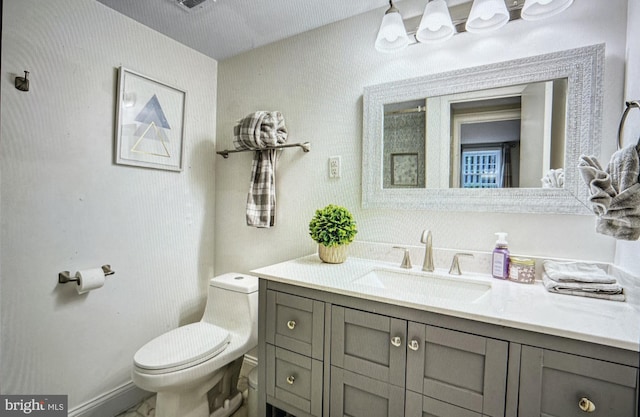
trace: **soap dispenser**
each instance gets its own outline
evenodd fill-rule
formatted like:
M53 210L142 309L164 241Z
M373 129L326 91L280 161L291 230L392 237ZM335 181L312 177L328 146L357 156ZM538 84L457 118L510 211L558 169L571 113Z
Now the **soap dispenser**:
M508 279L509 265L509 252L507 247L508 243L506 239L508 233L500 232L495 234L499 237L498 238L492 255L492 274L494 278L504 279Z

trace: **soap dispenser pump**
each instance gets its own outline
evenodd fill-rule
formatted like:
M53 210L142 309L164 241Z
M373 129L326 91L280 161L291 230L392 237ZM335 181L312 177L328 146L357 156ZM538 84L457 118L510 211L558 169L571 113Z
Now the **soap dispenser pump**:
M499 237L498 238L492 255L492 274L494 278L504 279L508 279L509 263L509 251L507 247L508 243L506 239L508 233L500 232L495 234Z

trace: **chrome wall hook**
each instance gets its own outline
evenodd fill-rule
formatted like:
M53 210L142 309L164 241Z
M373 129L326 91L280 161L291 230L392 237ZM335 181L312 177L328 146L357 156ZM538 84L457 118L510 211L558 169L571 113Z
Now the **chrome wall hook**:
M29 80L28 78L29 72L25 70L24 73L24 77L16 77L15 80L15 88L21 91L25 91L25 92L29 91Z

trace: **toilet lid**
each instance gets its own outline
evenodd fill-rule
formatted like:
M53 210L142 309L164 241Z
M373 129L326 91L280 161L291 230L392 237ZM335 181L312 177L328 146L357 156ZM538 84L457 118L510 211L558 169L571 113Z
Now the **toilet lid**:
M225 349L230 340L230 333L224 329L206 322L199 322L180 327L164 334L152 340L138 350L134 356L134 364L141 368L151 370L158 370L177 367L215 356Z

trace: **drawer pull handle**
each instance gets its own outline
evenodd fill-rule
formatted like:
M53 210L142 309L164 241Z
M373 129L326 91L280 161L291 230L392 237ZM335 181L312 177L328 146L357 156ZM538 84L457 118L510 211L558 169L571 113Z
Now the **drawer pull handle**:
M585 397L581 398L578 404L580 409L585 412L591 413L592 412L596 410L595 404Z
M419 349L420 344L417 340L413 339L415 340L411 340L408 345L409 349L413 350L414 351L418 351Z
M398 336L396 336L391 339L391 344L396 347L400 347L402 343L402 341L400 337Z
M293 320L291 320L287 322L287 325L288 329L293 330L295 328L296 324L297 323Z
M286 377L286 380L289 385L293 385L295 381L295 377L293 375Z

